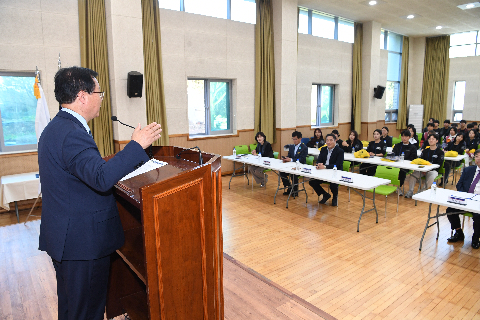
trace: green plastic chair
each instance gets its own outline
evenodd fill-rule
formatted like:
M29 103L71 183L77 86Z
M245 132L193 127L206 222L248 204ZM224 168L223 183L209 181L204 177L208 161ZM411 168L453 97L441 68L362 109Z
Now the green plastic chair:
M247 179L247 184L249 184L249 182L248 173L246 173L245 168L246 168L245 164L242 164L242 166L238 168L235 168L235 166L236 162L234 160L233 165L233 172L229 182L229 190L230 188L231 180L236 176L245 176ZM248 145L238 145L233 147L236 151L236 154L239 155L244 154L248 154L249 152ZM239 169L243 169L243 172L239 173L235 172Z
M375 177L391 180L391 185L385 185L379 186L375 189L375 193L378 194L385 195L386 199L385 200L385 218L387 211L387 204L388 196L395 192L400 185L400 182L398 178L400 170L399 168L388 167L379 165L376 169ZM398 213L399 201L399 193L397 193L397 211ZM374 189L367 190L373 193Z
M401 142L401 138L397 138L393 137L392 140L392 146L396 144Z
M276 159L280 158L279 157L279 152L273 152L275 160Z
M311 165L313 166L314 160L314 156L307 156L306 159L306 164Z
M420 142L421 141L423 137L423 133L417 133L418 141Z
M455 182L456 185L457 179L457 171L461 169L465 164L465 159L463 159L461 160L459 165L455 167L453 167L454 179L452 179L452 186ZM465 154L465 152L462 153Z
M250 151L251 152L256 149L257 145L257 143L253 144L251 144L249 145Z

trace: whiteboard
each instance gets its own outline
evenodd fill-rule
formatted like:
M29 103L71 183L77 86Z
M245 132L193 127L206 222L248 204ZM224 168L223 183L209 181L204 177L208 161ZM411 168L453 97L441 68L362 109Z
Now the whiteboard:
M424 106L422 105L410 105L409 107L408 120L408 124L413 124L417 130L417 132L422 132L423 126L423 116Z

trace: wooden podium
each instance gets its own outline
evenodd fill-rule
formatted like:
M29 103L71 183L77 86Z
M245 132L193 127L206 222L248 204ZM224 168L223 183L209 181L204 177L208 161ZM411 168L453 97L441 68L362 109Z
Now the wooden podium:
M185 148L166 146L153 148L153 157L169 164L160 168L118 183L115 189L117 203L125 235L125 245L114 254L111 266L106 311L109 319L125 313L133 320L147 319L178 320L188 320L205 319L218 320L224 318L223 299L223 265L221 157L213 154L202 153L203 165L199 166L199 152L189 150L182 153L180 160L174 157Z

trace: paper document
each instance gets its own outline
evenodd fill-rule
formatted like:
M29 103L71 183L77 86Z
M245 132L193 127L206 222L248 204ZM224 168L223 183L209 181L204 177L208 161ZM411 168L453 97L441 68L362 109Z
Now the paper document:
M151 159L140 167L134 171L130 173L121 179L120 181L123 181L150 171L159 168L168 164L167 162L160 161L155 159Z

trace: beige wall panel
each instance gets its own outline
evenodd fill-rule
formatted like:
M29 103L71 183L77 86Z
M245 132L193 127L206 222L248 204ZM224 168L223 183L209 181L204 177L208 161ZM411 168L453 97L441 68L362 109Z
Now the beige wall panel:
M28 10L6 7L0 7L0 27L2 38L1 42L4 44L11 44L33 46L40 46L44 45L42 29L43 28L41 16L43 12L39 11ZM44 25L48 25L48 23L44 23Z
M38 171L39 170L38 163L38 155L35 153L29 153L25 154L16 154L6 155L0 156L0 177L2 176L22 173Z
M450 59L450 70L448 87L447 110L447 119L452 119L452 115L455 81L466 81L463 118L468 121L476 121L480 120L480 100L479 96L480 88L480 57L470 57L454 58Z
M41 1L39 0L16 0L14 1L4 1L0 2L0 8L2 8L0 11L3 11L5 7L6 8L18 9L22 10L33 11L40 11L42 10Z
M183 29L162 27L161 30L162 56L174 56L178 61L179 59L182 63L184 59L185 49L185 32Z
M407 105L416 105L421 104L422 91L423 81L424 63L425 53L425 45L426 37L421 37L419 38L410 38L409 47L410 45L409 69L408 90Z
M164 83L168 83L177 84L182 83L186 87L187 80L184 60L183 56L178 55L166 54L162 54L162 63L163 69Z
M79 47L79 26L78 13L73 15L69 15L54 13L42 12L43 32L44 43L48 43L49 46L60 47Z

